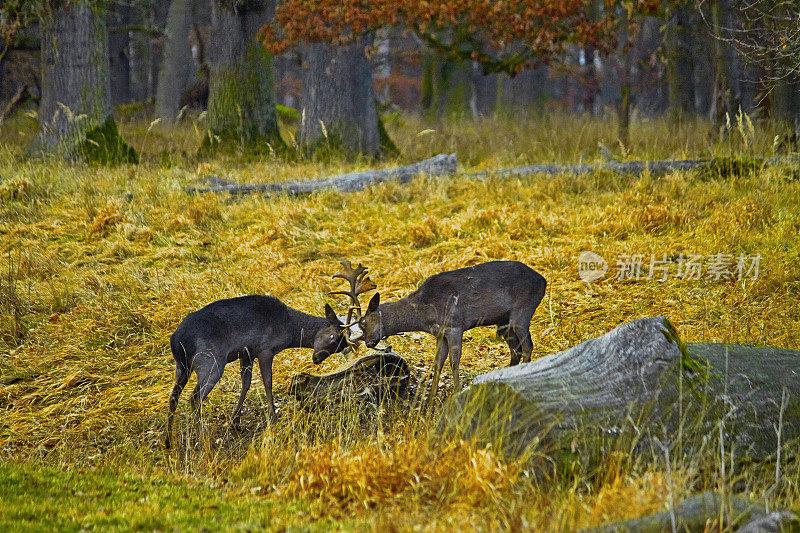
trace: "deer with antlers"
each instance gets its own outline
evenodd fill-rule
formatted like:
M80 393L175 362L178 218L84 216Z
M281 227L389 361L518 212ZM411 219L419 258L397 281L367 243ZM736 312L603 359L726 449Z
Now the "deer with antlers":
M242 384L239 400L233 414L233 425L238 424L245 397L250 387L254 360L258 360L260 371L266 394L270 417L276 416L272 387L272 368L274 356L284 349L294 347L314 348L315 360L318 354L328 355L346 350L352 343L344 329L331 329L328 318L313 316L291 308L274 297L266 295L249 295L215 301L185 317L170 338L171 349L175 363L175 384L170 395L166 447L171 446L174 415L179 398L192 372L197 374L197 384L191 396L196 426L200 428L200 410L205 399L221 378L226 364L239 360ZM329 305L326 310L336 317Z
M437 338L437 347L432 385L428 400L429 407L435 395L441 371L448 356L451 364L455 390L460 390L459 369L464 331L480 326L495 325L511 350L511 366L530 359L533 345L529 329L533 314L543 298L547 284L545 278L523 263L516 261L493 261L429 276L416 291L401 300L380 304L380 294L376 293L370 301L366 312L360 322L365 344L373 348L381 339L401 332L418 331L428 332Z

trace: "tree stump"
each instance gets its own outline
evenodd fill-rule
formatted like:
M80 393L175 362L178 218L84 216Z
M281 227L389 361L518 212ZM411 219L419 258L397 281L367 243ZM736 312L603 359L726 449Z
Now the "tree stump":
M680 444L682 451L702 441L702 436L720 434L720 423L727 447L733 445L739 458L763 459L777 451L779 427L783 444L800 436L800 352L738 345L700 344L683 345L670 322L662 316L631 321L598 338L588 340L568 350L527 363L479 375L470 387L452 398L444 408L435 430L441 435L490 442L516 457L532 447L539 453L607 451L622 436L629 437L631 448L660 454Z
M725 497L717 492L704 492L688 498L676 504L673 509L642 517L615 522L592 528L586 529L581 533L621 533L626 532L653 533L669 531L675 530L679 531L700 532L719 529L734 530L738 532L783 531L782 527L786 527L785 531L797 531L797 517L790 512L775 512L767 514L763 503L751 501L738 495Z

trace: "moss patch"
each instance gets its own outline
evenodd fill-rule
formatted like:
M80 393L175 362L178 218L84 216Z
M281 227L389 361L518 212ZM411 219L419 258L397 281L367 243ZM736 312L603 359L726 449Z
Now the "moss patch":
M380 139L381 155L385 157L396 157L400 155L400 151L389 136L383 121L379 116L378 124L378 128Z
M94 127L87 132L83 141L78 144L76 152L80 157L88 163L105 164L132 163L138 163L139 159L135 150L120 137L116 123L112 117L108 117L102 125Z

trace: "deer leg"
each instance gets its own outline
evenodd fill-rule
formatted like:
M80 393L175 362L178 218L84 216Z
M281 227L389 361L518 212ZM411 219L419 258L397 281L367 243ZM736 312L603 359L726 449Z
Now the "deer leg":
M520 362L522 352L516 334L515 334L511 325L507 324L502 326L498 326L498 332L509 346L511 359L509 366L514 366Z
M530 362L533 345L530 333L530 326L533 313L533 310L523 310L511 315L509 322L509 332L515 339L515 344L518 346L517 351L521 355L523 362ZM513 354L512 357L512 365L517 364L513 362ZM519 363L519 354L517 360Z
M519 341L515 333L510 328L504 332L504 338L509 347L510 351L511 358L509 366L513 366L518 365L520 361L522 356L522 349L520 345Z
M448 342L444 335L440 335L437 340L437 350L434 363L434 369L433 378L430 391L427 402L426 409L432 407L433 401L436 395L438 383L441 371L447 359L448 353Z
M246 351L240 354L240 371L242 387L239 399L232 418L232 422L235 427L239 427L241 412L246 396L251 384L253 365L253 357Z
M454 387L453 391L457 393L461 389L460 385L459 366L462 350L463 332L460 331L454 332L448 340L449 348L449 355L454 383Z
M192 393L191 402L194 418L195 427L199 438L202 434L201 419L202 404L207 396L222 377L226 359L214 357L210 353L206 352L195 355L193 363L193 369L197 374L198 379L197 384Z
M274 354L267 351L259 353L258 358L260 371L263 383L265 388L265 392L269 409L270 420L274 420L276 417L276 412L273 395L272 384L272 367Z
M165 445L168 450L171 446L173 439L174 415L182 391L185 387L189 378L189 369L181 362L176 362L175 383L169 399L169 408L167 426L167 433Z
M528 327L522 327L514 329L519 342L522 354L522 360L527 363L531 361L531 357L533 345L531 335Z

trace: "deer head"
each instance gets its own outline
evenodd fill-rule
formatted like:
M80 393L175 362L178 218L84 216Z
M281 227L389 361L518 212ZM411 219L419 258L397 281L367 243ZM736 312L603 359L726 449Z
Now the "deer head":
M342 323L330 305L325 304L325 315L330 324L318 331L314 341L314 352L312 359L315 364L319 364L332 354L343 350L346 346L355 347L360 340L361 336L353 336L351 328L359 323L363 315L358 298L359 295L377 288L375 284L367 275L367 268L360 264L356 267L351 266L350 261L341 261L343 268L334 274L334 278L342 278L349 282L350 288L346 291L333 291L328 294L346 295L351 300L348 309L346 323Z
M360 326L363 332L362 337L366 345L373 349L383 337L383 326L380 315L377 311L380 304L380 293L375 293L368 304L367 310L360 323Z

